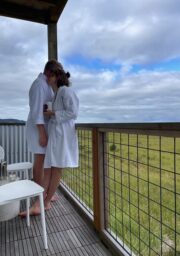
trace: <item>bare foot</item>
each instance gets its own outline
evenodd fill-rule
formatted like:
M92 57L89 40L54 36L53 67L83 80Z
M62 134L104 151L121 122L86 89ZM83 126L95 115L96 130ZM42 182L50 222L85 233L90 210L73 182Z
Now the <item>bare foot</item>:
M45 210L47 210L51 209L51 204L49 203L46 204L45 202L44 208L45 206Z
M51 199L51 202L54 202L58 200L59 198L60 197L56 194L54 194Z
M31 216L35 216L40 214L41 213L40 208L39 206L35 205L31 207L29 211L29 213ZM18 215L23 218L26 217L27 213L26 211L22 211L24 212L20 212Z

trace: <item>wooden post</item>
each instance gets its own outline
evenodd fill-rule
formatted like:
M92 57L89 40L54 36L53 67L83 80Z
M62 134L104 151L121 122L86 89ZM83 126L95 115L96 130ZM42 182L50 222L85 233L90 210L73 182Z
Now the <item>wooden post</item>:
M104 227L103 228L104 222L104 190L103 163L103 142L102 137L103 139L102 133L98 133L98 128L93 128L93 195L94 223L95 227L97 231L101 231Z
M56 59L56 61L58 57L57 40L57 23L49 23L48 26L48 57L49 61L51 59Z

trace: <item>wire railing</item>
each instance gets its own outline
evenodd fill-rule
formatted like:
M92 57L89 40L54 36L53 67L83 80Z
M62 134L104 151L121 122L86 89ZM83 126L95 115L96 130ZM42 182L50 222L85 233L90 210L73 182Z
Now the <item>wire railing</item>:
M79 168L69 169L65 169L63 172L63 184L66 188L79 202L89 213L91 215L93 215L93 174L92 170L93 170L92 166L93 162L92 155L92 131L87 129L85 130L77 130L78 134L79 150Z
M105 189L105 207L106 219L105 223L107 231L117 240L130 255L134 254L139 255L176 255L180 250L180 209L178 205L178 200L180 196L180 174L179 170L180 164L177 159L180 159L180 148L179 139L174 137L170 137L123 133L121 132L107 132L104 142L104 157L107 161L104 163Z
M80 144L80 156L81 154L80 166L77 172L80 176L82 166L81 163L93 156L92 165L88 165L88 169L92 170L92 179L94 184L94 174L99 180L97 189L93 183L92 191L94 200L92 209L95 225L97 229L115 243L124 255L180 255L180 209L179 205L180 193L180 139L179 124L110 124L83 124L77 126ZM84 188L81 196L79 192L80 200L87 204L89 196L86 192L89 188L89 184L81 180L79 186ZM89 151L84 151L81 145L87 145L92 138L92 145L96 139L96 147L92 146L92 150L95 150L97 155L95 160L93 151L88 157ZM93 137L82 136L88 128ZM72 171L68 175L73 176ZM97 167L95 172L94 166ZM97 160L97 164L93 162ZM96 194L99 190L99 195Z
M180 255L180 146L180 124L172 123L170 124L78 124L77 128L79 143L79 168L64 170L63 176L62 187L84 210L86 214L88 213L100 235L115 252L120 255L138 255L149 256L151 255L176 256ZM6 152L8 159L13 162L22 160L27 161L30 157L27 151L25 140L24 130L21 126L1 127L0 144L9 149Z

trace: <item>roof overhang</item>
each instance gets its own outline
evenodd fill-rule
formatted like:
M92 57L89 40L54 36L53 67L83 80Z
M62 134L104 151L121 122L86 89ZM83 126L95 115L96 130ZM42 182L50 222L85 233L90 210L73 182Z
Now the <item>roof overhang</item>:
M0 3L0 15L3 16L20 19L45 24L53 23L57 23L60 16L68 0L1 0Z

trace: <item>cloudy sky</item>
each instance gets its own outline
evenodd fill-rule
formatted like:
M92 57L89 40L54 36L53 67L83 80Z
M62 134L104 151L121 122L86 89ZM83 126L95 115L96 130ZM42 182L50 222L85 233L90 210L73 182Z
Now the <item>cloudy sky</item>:
M65 69L70 71L72 84L80 100L80 110L78 122L88 123L111 122L180 122L180 15L180 9L179 0L114 0L110 2L106 0L77 0L79 1L69 0L58 23L58 58L64 65ZM14 118L26 120L28 113L28 91L32 82L43 69L47 58L47 27L39 24L4 17L0 17L0 68L1 72L0 81L0 105L1 111L0 118Z

